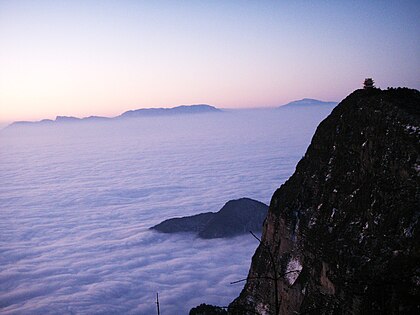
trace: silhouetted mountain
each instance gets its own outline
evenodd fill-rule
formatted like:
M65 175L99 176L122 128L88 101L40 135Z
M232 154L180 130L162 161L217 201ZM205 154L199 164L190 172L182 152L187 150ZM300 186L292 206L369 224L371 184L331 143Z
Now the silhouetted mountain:
M42 119L44 120L34 122L30 121L18 121L14 122L6 127L6 128L15 127L20 127L38 125L44 125L51 124L55 122L54 120L46 119Z
M182 105L177 107L171 108L152 108L132 110L125 112L117 117L124 118L138 117L151 116L162 116L173 115L190 114L205 113L216 112L220 112L221 110L209 105L200 104L198 105Z
M140 109L127 111L120 115L112 118L108 117L96 116L92 116L81 118L74 117L70 116L57 116L55 120L46 119L39 121L20 121L14 122L5 128L13 127L26 126L42 125L54 123L61 123L93 121L108 121L116 119L127 118L143 117L158 116L181 115L193 114L206 113L221 112L221 110L215 107L208 105L201 104L199 105L184 105L172 108L158 108Z
M261 231L263 222L267 213L268 206L258 201L247 198L242 198L237 200L232 200L226 203L217 213L209 212L187 217L168 219L151 228L164 233L193 232L197 233L199 237L207 239L214 238L230 237L246 233L250 231Z
M96 116L92 116L84 118L80 118L69 116L57 116L55 120L45 119L44 119L40 121L20 121L14 122L5 128L15 127L26 126L49 125L67 123L75 123L86 121L101 121L113 119L111 118Z
M333 107L337 105L339 103L335 102L329 102L317 100L316 99L304 98L304 99L293 101L283 105L278 108L282 108L299 107L307 107L320 106L324 106L329 107L327 106Z
M73 122L80 121L81 119L76 117L70 116L57 116L55 120L55 122L60 122L58 123L65 122Z
M91 116L83 118L83 120L88 121L107 121L113 119L113 118L106 117L100 116Z
M196 215L178 218L174 218L166 220L151 228L164 233L192 232L198 233L206 228L207 224L215 217L215 213L211 212L207 212Z
M419 229L420 207L420 91L402 88L383 91L373 88L365 90L357 90L343 100L319 126L305 155L297 165L295 173L274 193L263 229L262 242L254 254L247 282L240 296L230 305L230 314L418 314L420 310L420 244Z

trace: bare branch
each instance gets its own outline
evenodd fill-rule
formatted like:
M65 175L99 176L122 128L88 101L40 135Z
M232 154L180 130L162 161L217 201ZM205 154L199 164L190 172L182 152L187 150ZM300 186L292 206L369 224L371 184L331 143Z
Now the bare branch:
M156 294L156 300L157 310L157 314L160 315L160 311L159 298L158 291Z
M262 245L262 243L261 239L256 236L252 231L249 231L254 238L256 238Z
M250 277L243 279L232 282L229 284L234 284L242 282L249 280L267 279L272 280L276 280L275 278L267 276L259 276L257 277Z

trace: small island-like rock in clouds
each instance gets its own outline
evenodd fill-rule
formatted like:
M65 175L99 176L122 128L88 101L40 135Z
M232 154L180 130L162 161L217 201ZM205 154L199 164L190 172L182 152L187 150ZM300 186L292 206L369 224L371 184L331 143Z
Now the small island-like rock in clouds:
M261 231L264 220L268 210L268 206L261 202L247 198L240 198L242 199L228 201L217 213L209 212L191 216L179 218L174 218L166 220L151 228L160 232L167 233L192 232L197 233L198 237L206 239L229 237L247 233L250 231Z

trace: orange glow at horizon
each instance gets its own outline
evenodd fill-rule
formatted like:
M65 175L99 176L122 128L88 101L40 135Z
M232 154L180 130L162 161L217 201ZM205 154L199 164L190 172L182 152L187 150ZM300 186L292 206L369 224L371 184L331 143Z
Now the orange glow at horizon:
M339 101L355 89L360 88L364 77L373 77L379 87L396 86L420 87L419 67L420 42L418 34L420 5L414 1L403 6L392 4L385 5L360 2L358 6L340 3L316 4L265 2L244 4L240 1L201 3L185 3L176 5L163 1L145 2L125 1L101 3L77 1L59 2L41 1L0 2L0 104L0 121L53 119L58 115L82 117L93 115L112 117L132 109L204 103L221 108L241 108L272 107L307 97L330 101ZM381 5L382 15L372 14L378 11L377 5ZM387 34L387 40L383 41L383 34Z

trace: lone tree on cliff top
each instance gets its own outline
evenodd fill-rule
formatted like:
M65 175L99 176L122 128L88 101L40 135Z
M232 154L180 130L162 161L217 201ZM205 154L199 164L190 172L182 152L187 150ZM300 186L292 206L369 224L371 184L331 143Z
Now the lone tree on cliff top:
M370 89L375 88L373 79L371 78L366 78L364 81L364 89Z

